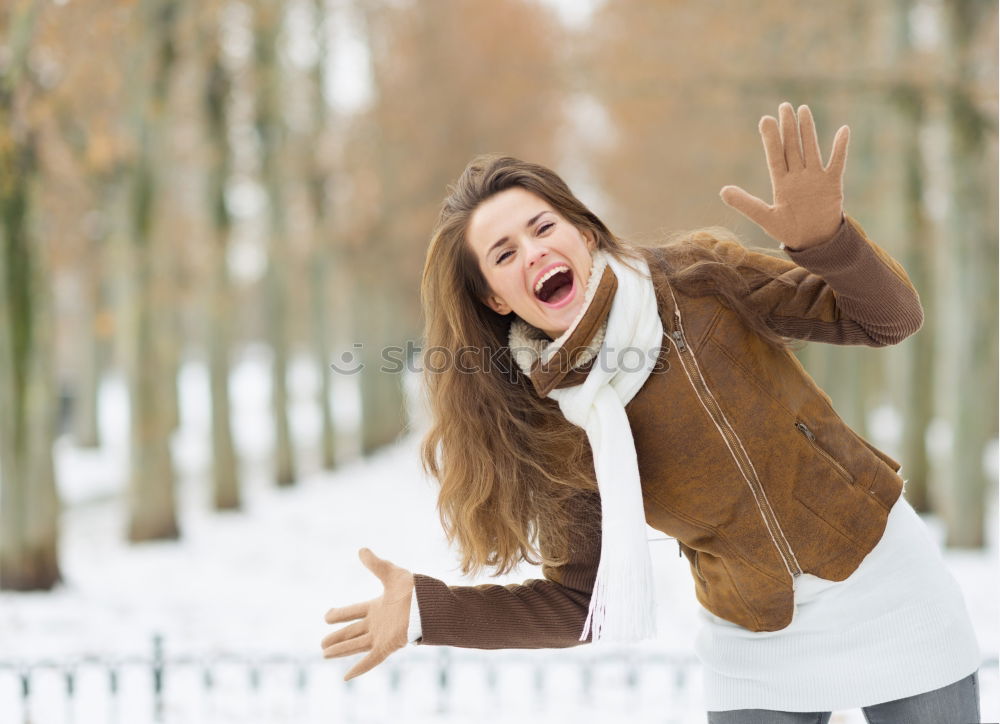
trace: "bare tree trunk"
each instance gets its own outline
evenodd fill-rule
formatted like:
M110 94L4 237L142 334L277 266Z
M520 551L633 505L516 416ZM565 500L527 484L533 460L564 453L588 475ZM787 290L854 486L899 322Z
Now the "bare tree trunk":
M180 16L188 7L185 0L145 0L152 14L149 19L150 26L160 28L159 34L151 41L158 43L151 99L153 154L155 161L152 172L156 197L153 202L157 210L150 228L150 241L157 274L151 278L155 286L156 314L160 319L155 340L161 372L161 383L165 389L162 412L169 435L180 427L180 405L179 374L183 355L182 302L177 293L182 287L180 258L170 237L170 221L177 212L177 201L169 170L171 165L174 125L167 116L173 78L176 74L179 49Z
M280 164L283 129L279 99L281 85L277 43L283 20L282 4L273 0L257 0L255 7L255 67L257 103L256 121L261 151L261 175L267 193L269 213L269 257L265 281L267 313L266 329L272 352L272 401L275 429L275 475L278 486L287 486L296 483L295 463L289 427L287 382L288 346L286 331L287 260L285 211Z
M157 172L165 132L165 110L174 55L172 32L179 7L168 0L146 0L140 6L139 22L149 36L140 39L138 71L132 90L136 95L135 124L137 140L137 155L133 169L130 204L129 279L126 285L126 336L131 417L131 451L128 504L129 514L127 536L131 542L179 537L174 486L175 478L169 442L171 427L169 396L176 398L176 389L169 379L173 367L163 355L162 335L167 333L162 304L158 303L159 281L152 271L164 252L158 249L155 231L158 193Z
M152 198L155 190L148 157L139 160L134 181L138 198L133 200L130 278L125 303L130 313L126 326L129 388L131 415L128 540L132 542L155 539L171 539L179 537L174 489L175 479L169 443L170 427L164 412L170 387L163 384L163 364L157 353L156 338L163 323L154 301L153 251L150 235Z
M58 558L60 504L56 483L53 453L53 445L56 429L56 391L54 361L55 351L53 308L47 271L41 268L44 262L39 261L38 283L34 296L35 313L32 361L26 395L29 429L29 439L27 476L24 481L26 489L25 530L25 550L30 567L27 578L21 580L29 588L48 589L61 580Z
M923 329L906 343L906 377L903 414L903 439L902 454L903 474L907 481L907 499L919 512L928 512L931 508L929 494L930 463L926 443L926 433L934 415L936 370L935 357L936 310L933 277L931 271L934 253L932 236L923 201L924 191L922 157L919 140L923 119L923 99L917 89L896 95L896 104L903 122L902 138L907 139L907 146L902 154L905 177L902 229L910 247L905 259L908 275L920 295L925 319Z
M0 194L0 239L3 243L0 288L3 299L0 321L0 367L4 370L0 395L5 411L0 428L0 498L0 590L49 589L61 579L58 562L58 503L52 457L55 428L55 386L52 379L51 305L45 280L44 262L31 246L29 226L30 185L34 177L32 141L19 143L0 158L6 168L18 168L18 180Z
M323 246L328 243L327 236L323 233L326 227L322 224L323 220L320 216L317 220L317 239L315 244L312 282L313 294L313 345L319 362L320 382L318 393L319 398L318 403L321 415L321 444L322 464L324 469L331 470L336 467L337 448L336 435L331 408L332 398L331 370L329 366L331 359L330 323L333 315L329 314L328 307L331 302L328 292L328 262L330 251Z
M354 290L351 296L355 335L362 346L360 352L364 367L358 378L361 406L360 450L366 456L396 441L405 429L407 424L401 373L386 371L384 354L390 346L399 346L402 340L397 337L402 308L393 291L399 286L392 277L398 268L379 257L392 248L391 231L394 218L401 215L409 202L398 179L400 159L386 139L388 133L376 120L368 131L372 136L365 141L372 144L374 165L382 201L375 223L369 231L352 279ZM374 43L387 28L385 12L388 7L380 3L361 3L358 8L365 34ZM420 19L430 26L439 27L432 16L447 11L443 6L435 5ZM370 57L374 76L377 64L373 53Z
M215 248L212 265L213 277L210 293L211 297L208 347L209 356L212 420L213 480L213 499L216 510L241 508L241 493L238 477L237 462L230 421L231 406L228 387L230 372L229 352L232 335L232 298L225 256L225 242L220 239ZM227 232L217 230L220 236Z
M900 82L889 90L888 101L893 112L887 119L897 131L894 135L899 139L900 206L898 216L900 235L906 245L906 252L901 258L911 280L921 297L925 321L921 332L899 345L902 384L892 391L902 400L902 418L901 473L906 480L906 497L916 510L929 513L931 506L929 491L931 468L926 443L926 433L934 415L936 370L935 309L934 279L932 273L935 248L924 200L925 189L923 165L924 156L920 143L928 98L924 87L905 78L905 73ZM891 37L887 40L892 64L898 68L912 68L915 61L910 18L914 4L913 0L897 0L891 10Z
M227 265L227 252L232 221L226 202L226 185L231 172L232 160L228 138L229 123L228 106L231 84L228 72L221 62L217 13L211 13L201 40L207 48L207 84L203 95L211 150L209 177L210 212L214 235L210 265L208 345L211 396L213 469L213 499L216 510L241 508L241 496L235 448L231 429L229 387L230 366L229 353L233 336L232 323L232 294Z
M158 251L159 260L157 267L159 271L154 281L161 291L156 295L160 302L156 313L163 318L158 337L156 341L162 366L163 384L167 388L163 400L163 413L166 423L168 434L178 430L180 423L180 402L179 375L183 354L180 303L176 296L179 274L177 259L170 248L167 239L158 239L154 244Z
M95 448L101 446L98 419L98 397L101 374L103 366L104 339L100 327L103 302L102 296L103 268L103 240L89 238L88 242L90 249L80 270L82 286L82 296L78 324L78 335L74 344L79 353L77 357L78 363L73 414L74 438L79 447Z
M997 434L998 393L997 384L997 180L989 145L996 136L996 118L977 108L969 79L978 77L973 42L977 28L996 23L996 5L975 0L950 0L944 4L950 47L952 91L948 98L952 169L951 219L948 242L955 252L955 325L957 340L954 350L960 375L954 396L952 465L953 475L947 545L959 547L981 547L984 543L984 513L987 491L991 488L983 462L986 446Z
M330 324L332 316L327 310L332 301L328 289L330 260L333 255L328 212L329 185L331 178L326 159L321 155L329 115L324 92L325 82L324 64L330 52L328 37L328 16L325 0L313 0L314 24L318 47L317 60L311 76L311 88L314 107L312 135L313 153L306 154L310 196L312 202L314 227L312 295L313 305L313 346L319 363L320 379L318 406L321 414L321 452L323 469L332 470L336 465L336 435L331 408L332 400L331 369L331 335Z
M37 148L26 107L30 102L26 58L40 7L39 3L24 3L20 8L7 10L10 33L8 65L0 72L0 169L7 170L0 178L0 402L4 410L0 423L0 590L50 590L60 579L58 559L58 530L59 510L52 456L55 421L52 321L44 254L32 237L32 192L37 176Z

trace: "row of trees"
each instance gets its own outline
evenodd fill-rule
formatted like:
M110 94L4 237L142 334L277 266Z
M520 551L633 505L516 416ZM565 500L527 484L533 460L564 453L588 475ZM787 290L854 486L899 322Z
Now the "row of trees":
M769 243L723 207L716 194L726 182L767 190L756 120L785 100L812 106L824 142L845 121L854 130L847 176L847 210L908 268L928 311L925 330L892 351L809 347L803 359L849 421L864 434L871 407L890 402L902 411L904 467L912 502L948 515L951 543L974 546L983 541L983 500L991 479L982 456L996 436L996 5L988 0L851 0L826 9L789 0L604 4L585 27L567 30L546 7L527 0L287 0L15 0L0 7L0 514L0 588L48 588L58 580L59 505L52 456L58 390L72 389L74 439L79 446L98 446L97 383L111 369L128 377L131 443L127 538L136 541L180 536L169 437L178 424L177 371L186 356L204 359L211 380L213 501L219 510L241 507L240 465L230 426L229 369L241 346L260 339L271 352L275 484L292 486L301 474L288 420L287 372L291 353L306 354L320 370L321 460L330 469L340 460L329 365L343 349L361 345L362 453L392 442L407 426L400 375L378 373L380 349L419 338L418 284L427 238L446 187L477 152L501 151L557 167L620 235L655 244L661 231L719 223L734 225L751 243ZM360 108L339 104L334 77L351 57L338 43L359 43L370 93ZM927 432L944 420L954 439L950 456L934 467L927 454Z

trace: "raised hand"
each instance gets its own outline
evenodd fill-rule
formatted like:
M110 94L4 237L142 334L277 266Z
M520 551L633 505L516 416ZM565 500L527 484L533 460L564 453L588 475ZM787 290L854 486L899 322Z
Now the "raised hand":
M780 123L772 116L763 116L759 124L772 183L773 204L768 204L737 186L727 185L719 191L723 201L757 224L772 237L793 250L800 250L823 242L835 234L843 219L843 191L842 182L849 138L849 126L841 126L834 138L830 160L827 166L823 167L814 121L807 105L798 107L798 120L789 102L779 105Z
M414 586L411 572L376 556L368 548L363 548L358 552L362 563L380 579L384 588L383 594L375 599L339 608L332 608L325 614L325 621L331 624L361 619L328 635L322 641L323 654L325 658L341 657L363 652L370 652L347 672L343 680L347 681L374 668L396 650L406 645L411 599Z

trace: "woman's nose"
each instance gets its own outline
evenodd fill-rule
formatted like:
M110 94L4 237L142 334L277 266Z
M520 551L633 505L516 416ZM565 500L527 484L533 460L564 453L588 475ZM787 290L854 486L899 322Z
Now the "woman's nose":
M529 267L534 266L544 261L548 252L547 248L544 243L540 243L530 240L525 242L526 259Z

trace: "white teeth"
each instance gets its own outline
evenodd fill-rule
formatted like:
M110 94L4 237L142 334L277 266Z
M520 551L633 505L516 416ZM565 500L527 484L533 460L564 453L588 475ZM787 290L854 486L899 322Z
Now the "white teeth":
M539 292L545 282L554 275L561 272L566 272L570 271L568 266L560 265L561 266L554 267L544 274L536 283L534 289L536 294Z

